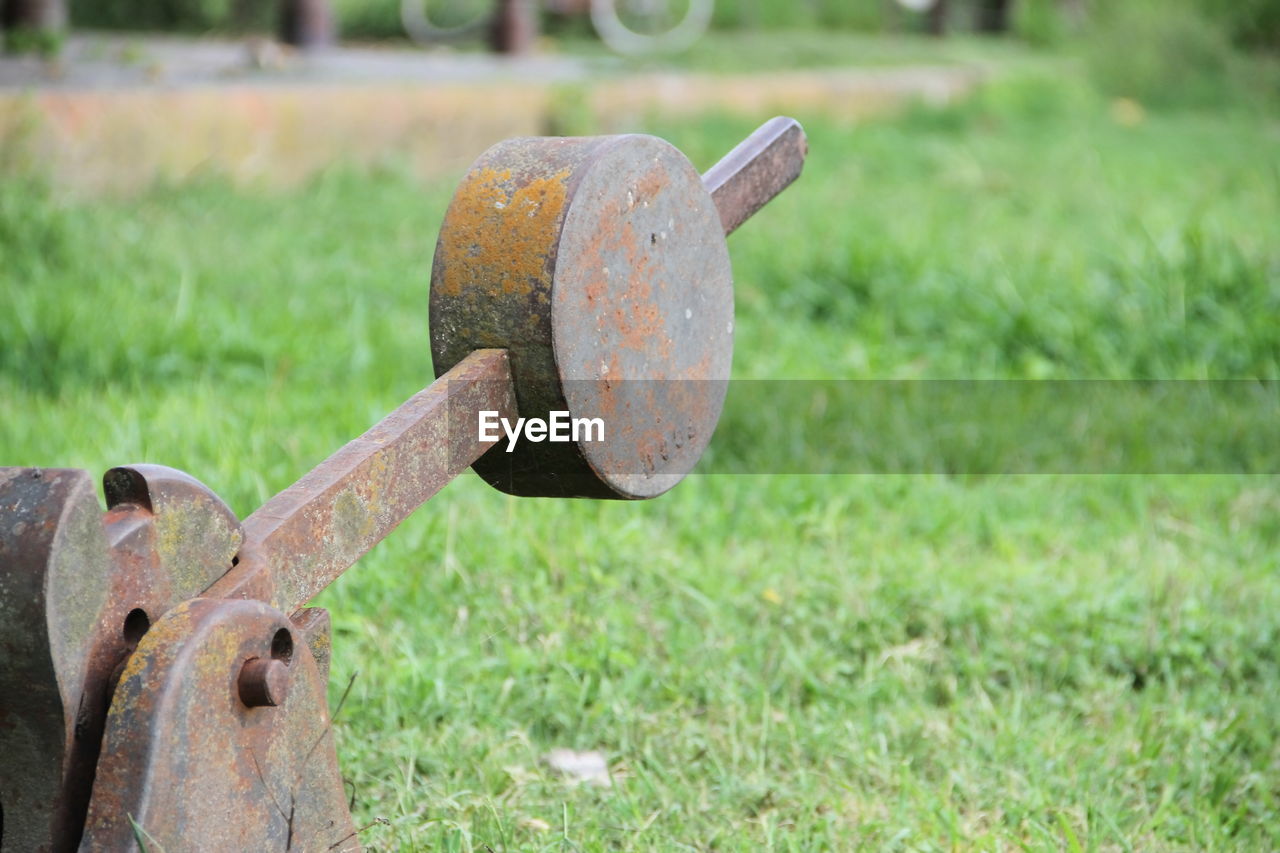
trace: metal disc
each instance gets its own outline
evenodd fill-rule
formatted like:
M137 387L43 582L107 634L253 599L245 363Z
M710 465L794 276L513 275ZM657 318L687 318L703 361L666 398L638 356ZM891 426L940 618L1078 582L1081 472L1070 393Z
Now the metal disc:
M718 212L695 169L675 147L654 137L631 135L573 139L528 138L503 142L483 154L464 179L447 212L433 266L431 298L432 352L438 376L475 348L504 347L510 354L520 416L547 419L552 411L566 411L569 418L601 418L604 438L563 443L521 441L510 454L503 440L475 465L484 478L500 489L518 495L647 498L663 493L689 472L708 443L721 410L731 363L733 318L731 268Z

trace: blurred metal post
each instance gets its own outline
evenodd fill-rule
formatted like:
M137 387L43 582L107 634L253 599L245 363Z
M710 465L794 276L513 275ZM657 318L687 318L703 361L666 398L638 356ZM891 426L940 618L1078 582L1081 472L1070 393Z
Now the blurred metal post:
M19 50L38 50L42 52L53 52L60 37L66 29L68 17L65 0L0 0L0 26L5 32L5 43L8 48Z
M282 43L306 50L318 49L331 46L336 38L335 18L329 0L283 0L281 7L279 38Z
M928 33L936 37L945 36L947 31L949 4L948 0L936 0L926 15L926 25Z
M511 55L526 55L532 52L536 43L539 33L538 9L535 0L499 0L498 7L493 18L490 33L490 46L496 52Z
M1009 29L1013 3L1012 0L984 0L978 5L976 24L978 31L986 33L1004 33Z

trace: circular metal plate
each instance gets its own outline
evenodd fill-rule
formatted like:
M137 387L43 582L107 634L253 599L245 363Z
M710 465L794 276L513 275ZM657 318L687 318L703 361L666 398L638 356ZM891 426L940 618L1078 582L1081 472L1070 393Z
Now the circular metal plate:
M482 155L461 184L445 217L433 266L431 296L432 351L437 376L479 347L501 347L509 350L520 416L548 419L552 411L567 411L569 419L600 418L604 439L563 443L522 441L508 454L505 439L475 466L489 483L519 495L647 498L663 493L690 471L709 441L722 407L732 356L733 307L731 268L718 213L696 170L676 148L648 135L572 139L518 139L501 143Z

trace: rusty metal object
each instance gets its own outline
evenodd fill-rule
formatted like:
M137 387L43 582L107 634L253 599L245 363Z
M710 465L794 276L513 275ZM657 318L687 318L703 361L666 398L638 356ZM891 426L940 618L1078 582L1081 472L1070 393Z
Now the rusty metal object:
M669 489L692 467L710 439L724 397L689 395L682 410L668 404L659 410L632 398L636 380L700 381L729 378L733 316L731 270L717 212L695 169L672 145L649 136L620 136L576 139L536 138L511 140L490 148L470 170L448 208L437 246L431 288L432 351L437 371L447 370L477 346L504 346L510 354L520 414L545 418L554 410L568 411L571 417L605 418L606 442L522 444L514 453L492 453L475 467L489 483L517 495L649 498Z
M327 682L329 673L332 650L331 637L331 620L329 612L323 608L308 607L294 613L291 618L298 632L310 651L323 680Z
M650 136L514 140L491 149L473 168L449 208L433 267L431 305L436 381L241 522L211 490L183 472L150 464L112 468L103 479L108 511L100 511L89 474L74 470L0 467L0 812L0 850L210 849L359 849L334 752L325 692L331 646L329 613L302 606L446 484L473 464L492 483L517 494L649 498L673 486L696 462L717 422L732 351L732 285L724 235L794 179L804 155L804 136L793 122L774 120L702 179L678 150ZM476 429L481 411L509 419L553 408L606 418L613 436L609 442L526 445L516 454L501 453Z
M72 850L79 841L99 753L107 707L124 662L154 621L179 602L200 594L279 600L288 611L297 609L489 447L476 442L472 413L483 406L514 414L505 352L486 351L473 354L447 379L422 392L248 519L248 537L224 502L191 476L163 466L135 465L111 469L103 479L109 511L101 513L87 472L49 469L0 469L0 586L0 645L7 659L0 667L0 687L25 700L0 702L0 749L13 758L0 764L0 807L6 815L0 849ZM330 622L322 609L300 611L296 623L309 649L316 649L327 678Z
M0 644L7 664L0 668L0 695L23 696L23 702L0 702L0 754L12 757L0 763L0 808L5 809L4 849L69 849L77 842L93 778L107 705L121 666L155 616L199 592L227 569L239 543L238 524L219 498L192 477L162 466L115 468L104 478L110 510L101 513L92 478L83 470L0 468L0 621Z
M240 672L237 682L238 693L241 700L247 707L273 707L283 704L289 685L289 674L287 666L279 660L271 658L253 658L245 663Z
M237 565L205 591L208 597L259 599L289 613L299 608L342 573L416 509L460 473L491 446L477 440L474 412L489 408L511 416L515 409L505 351L481 350L470 354L448 373L254 512L243 522L244 542Z
M730 234L800 176L807 150L807 139L799 123L788 117L775 117L760 127L704 174L703 180L719 211L724 233Z
M77 760L76 714L86 692L94 702L107 676L95 664L92 630L107 609L110 567L93 481L84 471L10 468L0 470L0 590L0 645L6 665L0 671L0 694L8 698L0 706L0 768L0 805L4 810L4 849L37 850L66 845L68 829L82 821L84 759Z
M293 627L286 615L259 602L196 599L180 604L156 622L129 661L116 690L108 719L102 757L87 820L83 851L136 849L137 836L154 850L306 850L355 849L357 845L335 753L324 684L305 644L279 639L292 636ZM287 672L288 691L277 703L243 703L239 683L243 665L256 658Z
M109 509L105 522L118 559L149 560L150 592L154 596L156 583L177 587L181 592L165 596L166 601L175 602L203 589L226 572L240 548L243 537L239 521L226 504L206 486L184 472L158 465L138 464L110 469L103 477L103 489ZM135 574L142 570L135 567L128 574Z
M602 418L608 431L604 441L522 443L511 453L489 453L476 464L476 471L492 485L513 495L650 499L668 490L689 472L707 446L720 415L733 351L733 281L724 236L799 176L806 149L803 131L792 118L768 122L708 173L708 183L672 145L648 135L515 139L490 147L470 169L448 207L431 271L431 353L440 374L478 347L502 347L508 350L521 415L546 419L552 411L567 411L570 418Z

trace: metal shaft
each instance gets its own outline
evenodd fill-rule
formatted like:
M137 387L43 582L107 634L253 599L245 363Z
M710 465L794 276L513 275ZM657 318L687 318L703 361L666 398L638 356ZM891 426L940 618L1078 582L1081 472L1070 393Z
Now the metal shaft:
M733 149L703 175L703 182L716 204L726 236L731 233L799 177L808 148L806 136L800 124L793 118L775 117L764 124Z
M298 609L335 579L421 505L474 462L494 443L478 440L477 413L482 410L498 411L500 417L515 418L516 405L506 350L486 349L473 352L440 378L253 513L243 523L243 543L237 564L203 593L205 597L259 599L288 614Z

